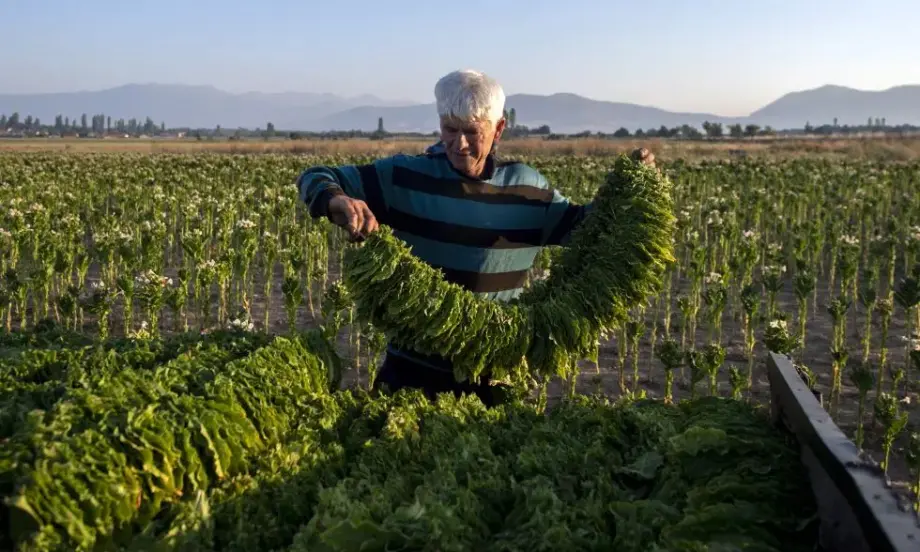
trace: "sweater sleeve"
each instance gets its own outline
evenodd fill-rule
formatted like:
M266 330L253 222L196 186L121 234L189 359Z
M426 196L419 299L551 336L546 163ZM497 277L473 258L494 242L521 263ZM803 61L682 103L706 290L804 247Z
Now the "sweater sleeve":
M392 159L382 159L370 164L359 165L323 166L314 166L303 171L297 180L299 197L308 207L310 215L314 218L326 216L329 202L333 197L344 194L352 198L365 201L376 218L380 220L386 213L386 203L382 176L390 173L386 168L392 163Z
M544 227L545 245L555 245L562 246L566 245L572 232L582 222L592 209L592 204L577 204L572 202L557 190L553 190L553 199L547 208L545 223Z

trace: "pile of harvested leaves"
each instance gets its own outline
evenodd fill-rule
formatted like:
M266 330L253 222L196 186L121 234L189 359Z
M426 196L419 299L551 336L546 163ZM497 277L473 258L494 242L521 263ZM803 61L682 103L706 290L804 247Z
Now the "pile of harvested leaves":
M545 412L535 403L515 402L487 410L476 397L443 397L433 403L416 391L381 397L358 391L330 391L329 357L313 354L316 334L300 340L229 334L194 341L148 342L105 347L98 345L45 345L20 351L0 360L2 439L0 450L0 491L4 496L0 548L32 551L115 550L315 550L338 551L369 550L715 550L806 551L815 543L809 523L815 510L795 446L747 403L708 397L669 406L656 401L612 402L578 395Z

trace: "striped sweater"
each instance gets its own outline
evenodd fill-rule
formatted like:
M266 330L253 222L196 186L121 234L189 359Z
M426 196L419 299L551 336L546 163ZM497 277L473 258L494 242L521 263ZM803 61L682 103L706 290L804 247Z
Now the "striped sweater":
M329 200L336 195L343 194L365 201L379 222L391 227L395 235L406 242L414 255L443 272L446 279L488 299L506 301L518 296L523 290L526 275L543 246L564 245L571 231L584 217L592 205L575 205L551 187L539 172L526 164L489 157L481 179L472 179L456 171L450 163L441 144L436 144L420 156L398 155L363 165L319 166L306 169L297 181L300 196L314 218L325 216ZM405 357L434 369L451 371L450 363L445 359L398 349L391 344L387 353Z

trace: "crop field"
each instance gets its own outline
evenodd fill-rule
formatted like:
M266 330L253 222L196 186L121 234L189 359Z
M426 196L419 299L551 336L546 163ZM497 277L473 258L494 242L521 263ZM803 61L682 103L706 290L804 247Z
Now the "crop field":
M811 550L814 542L811 499L796 448L764 419L761 406L770 401L764 361L768 350L789 354L839 426L886 472L906 509L920 506L920 163L815 159L658 162L671 182L676 229L662 284L571 369L527 382L526 397L489 410L473 397L430 400L415 392L380 397L369 391L387 339L357 309L344 278L354 246L328 220L310 220L293 183L311 165L367 164L374 155L11 152L0 154L0 490L0 550L318 550L375 550L726 550L755 542L760 550ZM591 201L614 166L614 155L519 154L574 202ZM531 287L553 274L556 251L548 247L531 273Z

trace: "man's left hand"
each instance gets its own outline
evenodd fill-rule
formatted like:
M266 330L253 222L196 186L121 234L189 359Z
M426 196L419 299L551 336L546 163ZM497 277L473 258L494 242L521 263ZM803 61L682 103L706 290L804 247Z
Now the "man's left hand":
M645 148L640 148L633 151L631 155L632 159L639 161L644 164L652 167L656 167L655 160L655 156L649 149Z

